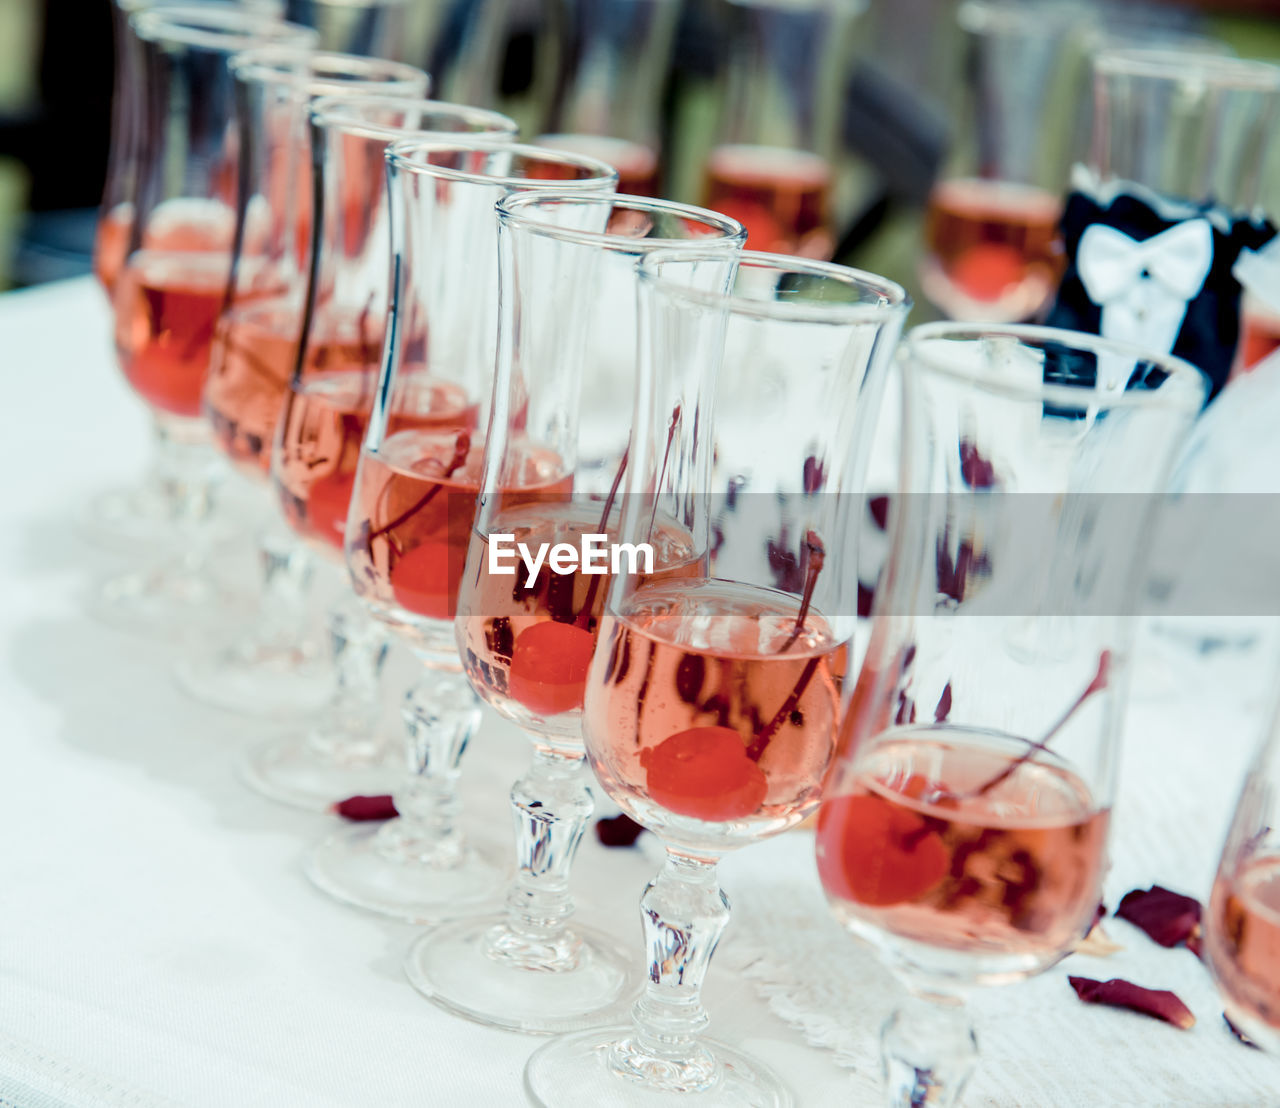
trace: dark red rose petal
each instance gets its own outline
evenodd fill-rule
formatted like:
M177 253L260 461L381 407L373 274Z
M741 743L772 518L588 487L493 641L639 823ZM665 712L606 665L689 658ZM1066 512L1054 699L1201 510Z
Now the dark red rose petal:
M1077 976L1068 976L1070 984L1082 1002L1124 1009L1165 1021L1184 1030L1192 1027L1196 1021L1193 1014L1173 991L1148 989L1117 977L1104 982Z
M394 818L398 815L392 795L354 796L341 801L333 805L333 812L347 819L354 821L374 821Z
M1124 896L1115 914L1143 930L1152 940L1165 947L1172 947L1185 942L1198 932L1202 911L1200 903L1195 899L1156 885L1147 890L1133 890Z
M1258 1045L1250 1036L1234 1023L1228 1015L1224 1011L1223 1019L1227 1027L1234 1037L1245 1046L1255 1050L1261 1049Z
M596 822L596 834L599 841L606 847L631 847L645 828L624 814L620 814L614 817L603 817Z
M868 502L869 511L877 528L882 531L887 530L887 526L890 501L888 495L878 495L870 498Z

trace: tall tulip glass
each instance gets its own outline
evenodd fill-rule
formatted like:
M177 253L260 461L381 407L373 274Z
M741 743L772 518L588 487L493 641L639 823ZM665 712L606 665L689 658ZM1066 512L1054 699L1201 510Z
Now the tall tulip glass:
M393 289L380 374L354 389L327 391L323 376L296 388L279 442L285 465L296 474L300 513L334 495L333 487L344 481L345 555L354 592L379 625L389 627L425 667L424 680L409 693L405 711L408 732L393 790L398 817L381 826L345 829L320 842L308 856L307 873L320 888L340 900L398 918L427 922L476 911L493 899L502 882L501 868L463 837L457 788L460 760L479 721L479 703L462 675L450 621L458 576L450 570L465 549L476 496L494 374L498 306L495 202L510 192L559 183L573 191L608 191L617 177L603 162L490 140L416 139L397 141L387 153ZM343 296L342 267L331 275L321 271L315 284L316 316L326 298ZM363 441L343 413L363 403L369 425ZM541 475L532 471L516 484L537 487ZM282 492L289 496L290 480L281 469ZM308 450L325 463L308 467Z
M148 8L177 6L173 0L112 0L114 63L110 149L93 250L93 271L111 302L120 267L129 248L143 129L144 87L142 49L131 23L131 15ZM139 484L100 493L89 504L85 522L89 535L105 544L144 550L169 539L178 510L170 444L162 424L157 424L153 454ZM268 16L279 16L283 9L282 0L242 0L237 6L248 12ZM286 30L286 37L298 33Z
M415 66L319 51L304 59L278 46L245 51L231 62L236 77L242 165L232 289L217 323L202 404L213 426L215 442L248 487L264 499L258 550L263 576L255 620L177 663L180 684L195 698L247 715L293 717L323 705L333 674L307 625L314 558L270 508L268 482L272 446L297 354L312 246L312 179L307 108L316 96L359 97L375 94L411 103L426 92L430 78ZM378 211L379 181L370 182L368 211Z
M1222 996L1228 1018L1256 1044L1271 1053L1280 1052L1280 714L1275 715L1250 767L1223 850L1204 923L1204 955Z
M164 441L174 511L171 527L176 555L107 581L93 597L93 612L114 625L150 633L181 636L224 619L227 603L205 560L209 512L217 468L201 413L201 393L208 366L214 328L230 284L235 228L235 200L240 161L234 117L231 56L257 42L270 41L306 49L314 42L313 32L230 6L166 6L137 13L131 23L140 45L144 93L135 172L134 216L114 291L115 339L121 367L131 387L150 408Z
M476 516L458 590L456 640L467 677L485 701L524 730L535 746L532 768L511 787L518 870L503 912L430 930L411 948L406 965L411 981L439 1005L482 1023L542 1034L591 1024L625 1000L631 984L626 954L615 938L569 921L576 907L568 887L571 866L594 805L584 774L581 722L586 677L608 577L547 565L508 577L489 555L492 537L511 535L531 548L579 546L586 535L616 533L617 498L626 464L636 364L636 278L638 258L665 246L711 248L727 267L739 251L745 231L734 221L702 209L622 196L579 198L553 193L508 198L499 206L501 261L501 346ZM508 491L514 479L532 467L557 479L536 501L514 503ZM679 543L657 555L663 566L681 564L688 556Z
M1086 335L1047 328L938 324L915 328L902 347L903 411L900 488L891 512L892 545L877 592L872 641L856 683L846 684L836 760L826 780L817 833L817 867L834 914L852 933L871 943L911 994L886 1025L882 1040L888 1102L901 1107L955 1104L976 1061L976 1040L964 1013L963 998L975 986L1019 982L1059 962L1091 927L1100 897L1140 577L1152 526L1174 457L1206 395L1207 380L1191 365Z
M321 563L341 570L344 533L361 441L372 407L381 359L391 257L388 204L382 183L387 145L404 137L445 140L471 134L502 141L515 138L515 122L500 114L458 105L384 97L349 98L322 97L312 107L312 141L322 202L317 262L304 299L250 305L235 317L235 336L241 351L267 352L274 328L289 321L289 362L273 428L272 475L279 509L300 548L297 559L319 554ZM386 740L379 735L379 674L387 649L386 632L351 595L344 580L336 582L341 599L328 613L337 676L328 702L311 724L292 728L249 750L242 768L247 782L266 796L299 806L321 808L352 794L385 794L398 780ZM295 618L280 625L294 642L301 623Z
M669 546L681 534L691 559L672 574L619 574L613 579L587 681L582 730L592 767L610 798L663 841L668 859L639 901L647 961L645 988L628 1025L595 1029L550 1043L529 1059L525 1085L537 1105L637 1104L787 1105L791 1096L772 1073L745 1054L701 1036L710 1018L700 999L705 973L730 914L715 868L722 854L793 827L817 807L821 782L833 751L840 690L855 622L857 582L847 573L862 474L890 358L910 303L894 283L842 267L775 255L743 253L736 274L705 253L651 255L642 266L642 307L647 318L621 530L626 543Z

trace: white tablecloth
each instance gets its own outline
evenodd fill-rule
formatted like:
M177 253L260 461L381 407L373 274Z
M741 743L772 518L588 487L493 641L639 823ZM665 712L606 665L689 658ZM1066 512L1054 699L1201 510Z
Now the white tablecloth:
M335 821L274 806L241 787L233 773L235 753L265 729L187 700L169 676L174 648L109 631L82 614L82 597L94 577L123 564L83 539L76 514L93 492L135 477L146 453L145 416L111 365L105 308L94 284L85 280L0 297L0 520L0 1105L511 1105L521 1103L520 1068L538 1041L453 1019L418 996L402 977L400 957L416 931L330 902L301 876L299 854ZM974 1003L986 1056L966 1104L1280 1104L1280 1064L1232 1041L1204 971L1186 951L1163 951L1118 921L1110 929L1127 950L1101 963L1073 959L1026 988L995 991ZM834 927L818 899L809 835L796 832L726 861L723 881L738 906L706 991L715 1033L775 1065L806 1107L875 1103L874 1032L894 1000L887 978ZM1129 732L1108 897L1156 881L1203 896L1259 718L1270 667L1235 654L1203 661L1158 644L1139 681ZM649 850L605 850L588 837L576 871L584 919L638 939L635 901L655 866ZM470 819L502 837L508 824L506 790L529 756L525 741L490 715L470 754L464 789ZM1064 983L1067 970L1177 989L1200 1020L1190 1033L1125 1013L1082 1007ZM413 675L402 659L393 677Z

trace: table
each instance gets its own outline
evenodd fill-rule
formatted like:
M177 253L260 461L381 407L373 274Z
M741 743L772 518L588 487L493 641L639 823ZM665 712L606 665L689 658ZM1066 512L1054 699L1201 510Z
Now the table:
M419 997L402 977L400 958L417 930L330 902L302 877L298 858L334 821L272 805L238 784L233 759L267 727L190 702L170 678L174 648L102 628L83 614L82 599L93 578L126 563L84 540L76 516L93 492L134 478L146 452L145 415L111 364L106 310L95 284L82 279L0 297L0 360L6 387L0 413L0 469L7 477L0 509L0 1107L26 1108L68 1105L512 1105L521 1103L521 1065L540 1040L487 1029L448 1016ZM1225 1031L1208 977L1187 951L1162 951L1122 922L1109 929L1126 950L1106 961L1073 959L1023 989L993 991L974 1002L986 1054L965 1105L1161 1104L1216 1105L1280 1103L1280 1063L1239 1046ZM809 834L797 831L728 859L723 880L737 908L706 989L715 1034L776 1066L805 1107L876 1103L874 1030L892 1005L894 986L829 919L819 900ZM1204 895L1266 698L1270 659L1259 654L1200 659L1164 642L1150 646L1131 711L1108 900L1153 881ZM652 847L606 851L589 836L575 872L585 921L638 939L636 899L657 865ZM506 790L528 759L527 742L490 714L468 758L463 790L470 823L500 840L508 828ZM1191 1032L1077 1002L1063 980L1068 971L1175 988L1200 1019ZM389 702L413 670L402 658L392 667Z

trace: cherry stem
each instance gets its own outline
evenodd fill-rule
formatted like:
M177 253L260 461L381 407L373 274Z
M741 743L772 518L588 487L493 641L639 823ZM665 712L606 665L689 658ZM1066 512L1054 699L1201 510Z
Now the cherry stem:
M607 523L628 463L629 445L623 452L610 489L605 502L600 522L597 531L601 533L607 533ZM586 631L590 622L592 609L600 586L602 575L594 575L591 579L582 607L574 619L573 624Z
M358 317L357 324L357 344L363 356L366 346L371 346L372 342L366 342L367 325L374 301L375 294L371 292ZM370 374L361 374L361 388L359 400L360 405L363 406L370 381Z
M745 751L746 756L758 762L776 732L795 709L807 687L812 680L824 655L814 655L808 659L795 685L781 707L769 722L759 731Z
M1105 650L1100 654L1097 672L1093 679L1062 716L1039 741L1030 746L1021 756L968 795L969 798L982 796L1010 777L1037 753L1045 751L1048 745L1092 695L1107 686L1111 660L1110 650Z
M806 531L804 544L809 555L802 601L796 621L791 633L779 652L785 652L796 642L803 631L818 577L823 568L825 557L825 549L820 539L814 531Z
M795 685L782 705L766 725L756 735L746 750L746 755L757 762L777 731L794 710L817 671L822 655L815 655L808 660ZM796 622L789 637L778 653L784 653L796 642L803 631L818 577L822 571L825 559L825 548L818 535L812 530L806 532L804 544L809 555L802 601Z
M437 484L433 485L415 504L383 526L370 532L368 537L369 553L372 559L372 542L377 538L384 536L405 522L422 509L436 496L443 486L443 481L451 477L465 462L470 451L471 441L470 432L463 431L458 434L454 454L444 473Z

